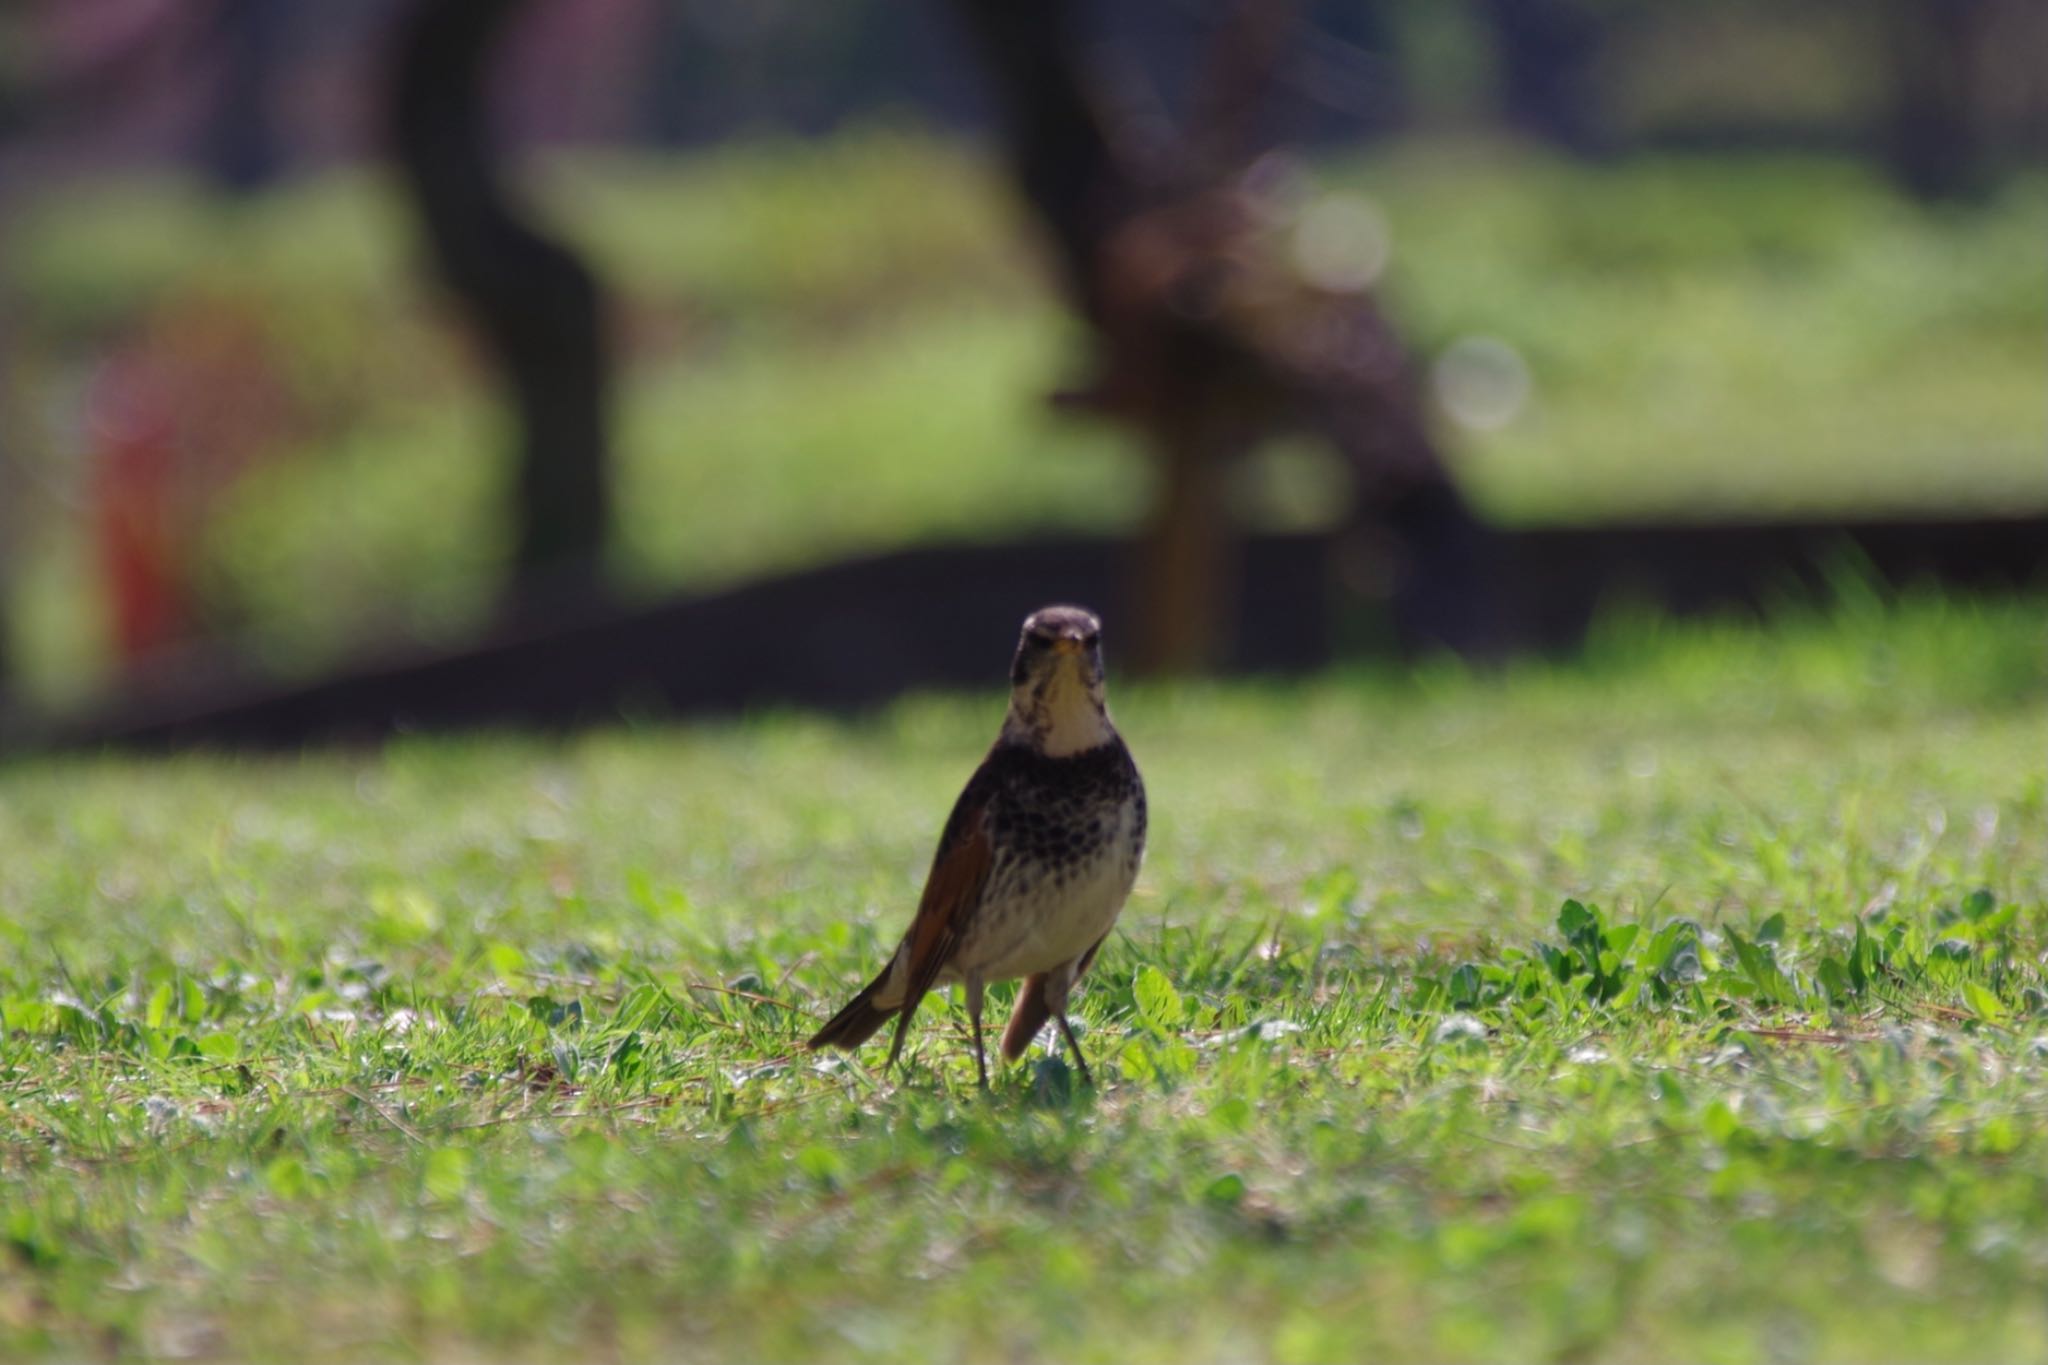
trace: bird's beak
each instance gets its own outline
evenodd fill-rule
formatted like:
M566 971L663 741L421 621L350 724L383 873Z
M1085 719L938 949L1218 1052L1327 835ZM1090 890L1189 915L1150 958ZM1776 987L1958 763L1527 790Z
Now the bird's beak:
M1053 640L1053 649L1058 653L1064 655L1079 655L1084 651L1080 637L1072 635L1063 635Z

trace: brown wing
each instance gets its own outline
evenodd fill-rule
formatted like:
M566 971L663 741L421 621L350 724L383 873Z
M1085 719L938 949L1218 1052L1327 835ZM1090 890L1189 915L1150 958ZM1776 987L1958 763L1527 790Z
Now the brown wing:
M919 1003L956 952L967 925L979 905L993 860L993 846L988 833L988 785L979 773L963 793L950 816L907 938L907 983L894 1041L885 1068L896 1061L907 1037L908 1025Z

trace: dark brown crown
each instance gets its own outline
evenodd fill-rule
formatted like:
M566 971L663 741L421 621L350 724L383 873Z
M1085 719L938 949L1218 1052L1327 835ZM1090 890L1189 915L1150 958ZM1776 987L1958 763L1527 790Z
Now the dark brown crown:
M1049 666L1051 660L1063 654L1078 652L1099 672L1100 621L1094 614L1082 608L1069 605L1054 605L1035 611L1025 620L1011 671L1012 685L1021 685L1038 669Z
M1054 605L1042 608L1026 618L1021 633L1026 637L1035 637L1049 642L1062 638L1078 640L1091 645L1099 638L1101 627L1100 619L1082 607L1067 605Z

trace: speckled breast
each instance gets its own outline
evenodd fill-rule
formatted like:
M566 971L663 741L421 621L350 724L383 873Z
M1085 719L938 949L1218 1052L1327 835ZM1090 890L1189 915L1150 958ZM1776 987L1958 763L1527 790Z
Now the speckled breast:
M1064 759L1019 750L1002 764L987 814L994 856L983 894L955 960L960 971L999 980L1047 970L1078 957L1108 932L1129 893L1141 862L1146 830L1145 794L1136 765L1120 741Z

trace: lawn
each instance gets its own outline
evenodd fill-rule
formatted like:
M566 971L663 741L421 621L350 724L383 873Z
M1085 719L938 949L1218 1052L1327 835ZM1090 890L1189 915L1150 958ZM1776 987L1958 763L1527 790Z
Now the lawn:
M899 1078L797 1044L871 969L908 915L939 821L998 717L998 695L917 698L854 720L787 713L560 737L422 738L298 757L38 758L0 771L0 1356L1035 1359L2022 1359L2048 1353L2048 982L2048 604L1917 600L1886 610L1849 596L1834 614L1759 626L1610 623L1578 658L1476 677L1451 666L1275 683L1122 690L1115 703L1153 791L1155 842L1137 894L1078 1006L1099 1092L1038 1050L977 1094L956 1005L931 1008Z
M1935 211L1905 201L1862 164L1826 158L1697 156L1583 166L1510 145L1435 137L1322 156L1302 168L1302 212L1346 196L1351 221L1384 224L1386 302L1426 366L1475 341L1506 347L1528 374L1527 400L1478 429L1438 414L1460 476L1489 516L1528 524L1629 518L2014 512L2048 508L2048 400L2042 389L2048 262L2037 247L2048 179L2022 175L1982 205ZM1080 370L1079 338L1043 279L1037 248L998 171L978 149L930 132L871 126L812 142L767 139L668 158L581 153L530 166L533 197L611 284L624 367L618 390L616 574L637 593L699 588L903 544L1135 524L1148 498L1144 462L1114 431L1052 415L1042 398ZM408 253L405 218L372 174L338 172L230 203L166 178L89 181L22 196L0 255L0 297L10 316L10 457L20 464L10 583L19 685L42 704L74 703L107 668L90 536L90 378L113 344L156 358L184 379L187 454L245 468L209 505L192 549L205 624L279 672L318 672L372 638L460 639L488 609L503 554L504 427L468 351ZM1254 521L1296 527L1339 517L1324 453L1294 449L1263 462L1246 489Z

